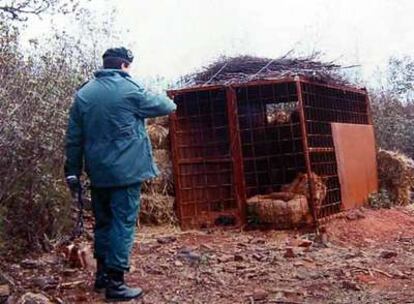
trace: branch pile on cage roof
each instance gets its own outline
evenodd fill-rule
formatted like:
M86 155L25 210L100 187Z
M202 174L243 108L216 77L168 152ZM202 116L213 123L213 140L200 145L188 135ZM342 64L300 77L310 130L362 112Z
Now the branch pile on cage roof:
M389 193L394 204L401 205L407 205L411 203L411 192L414 186L414 160L401 153L392 151L380 150L378 153L378 169L380 185L380 188L384 189Z
M275 59L269 58L251 56L247 55L234 57L221 57L216 61L204 67L201 71L184 77L185 86L192 86L212 84L227 84L248 82L254 80L276 79L285 77L304 76L309 79L325 83L344 85L349 83L342 70L350 67L343 67L333 62L323 62L319 60L320 54L316 53L306 57L293 58L289 54Z

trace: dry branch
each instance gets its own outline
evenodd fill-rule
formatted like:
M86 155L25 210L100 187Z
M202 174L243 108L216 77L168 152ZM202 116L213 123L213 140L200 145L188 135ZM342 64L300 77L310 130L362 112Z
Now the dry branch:
M284 56L275 59L249 56L248 55L235 57L223 57L203 68L200 72L185 76L184 79L188 86L196 85L217 84L242 83L254 80L280 78L290 76L304 76L313 80L317 80L326 83L347 84L348 82L341 72L342 67L332 62L323 62L318 60L319 54L314 54L310 56L299 58L293 58L288 56Z

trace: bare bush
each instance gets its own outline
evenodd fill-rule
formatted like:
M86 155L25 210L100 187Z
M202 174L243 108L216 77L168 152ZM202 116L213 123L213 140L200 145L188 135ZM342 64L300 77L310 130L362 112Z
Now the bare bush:
M394 95L388 92L381 92L372 94L371 98L373 117L378 146L384 149L402 152L412 158L414 157L414 147L412 144L412 137L414 133L414 107L412 104L403 102Z
M20 21L26 21L30 15L39 15L47 11L53 11L62 13L67 14L75 11L79 5L79 1L70 0L64 1L66 0L0 0L0 13L3 17L11 20Z
M393 56L388 60L387 75L387 90L397 97L405 103L414 103L414 58L406 55L407 56L398 56L400 57Z
M75 91L84 82L91 78L93 71L99 68L100 56L106 48L119 44L121 32L114 28L114 17L116 13L109 6L107 11L93 12L84 7L77 7L80 2L71 0L65 1L45 0L37 1L27 0L0 1L0 166L0 247L25 250L48 248L49 240L57 237L66 232L71 225L71 201L63 178L64 140L67 123L67 114ZM53 13L67 14L71 24L70 30L51 28L47 35L31 41L30 47L22 48L19 44L20 34L18 28L28 14L42 14L46 9ZM24 8L25 12L18 12L18 17L10 18L2 8L4 1L15 8Z
M45 240L56 237L68 227L70 222L70 201L63 178L63 147L67 118L67 111L72 101L72 97L77 87L88 78L96 67L96 58L90 56L76 39L58 34L48 39L48 50L39 49L35 42L23 55L18 43L19 31L2 19L0 26L1 33L0 44L0 122L0 198L1 238L3 242L16 248L31 249L45 247Z
M414 58L407 56L401 57L391 57L388 62L387 71L387 80L385 86L377 91L373 90L371 96L372 111L378 146L387 150L400 151L414 159L414 147L412 144L412 136L414 133L414 102L413 98L414 70Z

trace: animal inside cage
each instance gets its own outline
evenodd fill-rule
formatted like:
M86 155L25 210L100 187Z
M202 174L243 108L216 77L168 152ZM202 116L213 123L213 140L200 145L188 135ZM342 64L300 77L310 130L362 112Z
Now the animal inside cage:
M374 134L370 116L367 92L362 89L324 84L298 77L286 77L281 79L253 81L241 84L201 86L169 91L177 106L177 111L170 116L171 142L176 199L176 210L182 228L199 228L217 225L244 225L253 211L268 222L272 222L282 228L291 222L295 224L316 222L347 209L362 205L367 199L369 194L377 190L375 146Z

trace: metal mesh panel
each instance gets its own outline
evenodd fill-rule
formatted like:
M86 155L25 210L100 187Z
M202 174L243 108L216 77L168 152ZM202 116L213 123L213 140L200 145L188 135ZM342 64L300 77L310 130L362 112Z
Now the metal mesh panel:
M213 225L217 217L230 211L237 209L234 193L233 180L233 167L230 152L226 98L225 90L215 90L213 91L199 91L182 94L176 97L177 109L174 121L174 131L172 135L174 144L173 161L177 163L176 181L178 196L178 208L182 227L199 227Z
M307 130L307 137L309 150L311 170L323 178L328 189L326 197L318 209L317 217L322 218L341 211L341 191L339 182L337 165L332 135L331 124L333 122L359 124L369 124L369 118L366 94L342 88L336 88L309 83L301 83L305 118Z
M305 162L304 158L300 122L297 113L297 102L296 87L294 81L285 83L243 87L237 89L238 116L243 158L244 171L247 197L279 191L282 185L292 182L299 172L305 172ZM269 110L281 109L291 115L287 122L269 122Z

